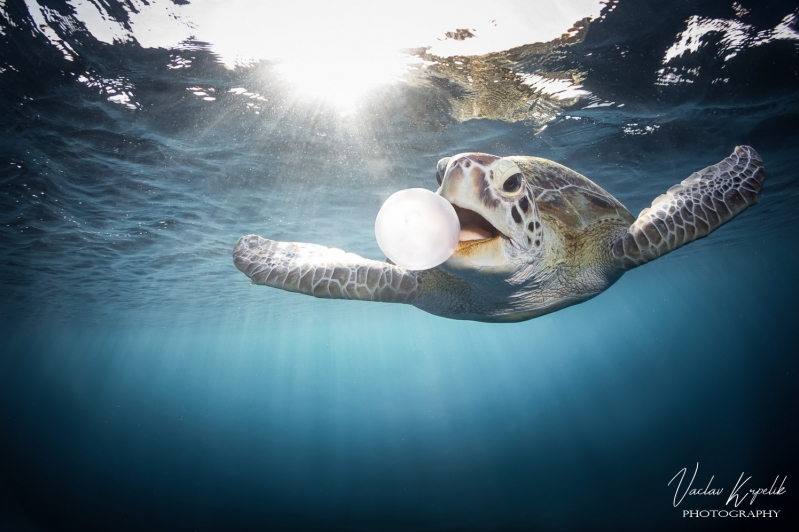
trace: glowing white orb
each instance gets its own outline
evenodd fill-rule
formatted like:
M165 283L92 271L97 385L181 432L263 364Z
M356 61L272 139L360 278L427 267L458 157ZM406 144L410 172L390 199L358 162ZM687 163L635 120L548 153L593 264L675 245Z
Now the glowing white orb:
M392 262L404 268L412 270L423 270L435 267L446 261L454 252L458 244L460 232L460 224L453 206L444 198L426 189L415 188L398 191L388 198L379 211L375 224L375 234L379 247Z

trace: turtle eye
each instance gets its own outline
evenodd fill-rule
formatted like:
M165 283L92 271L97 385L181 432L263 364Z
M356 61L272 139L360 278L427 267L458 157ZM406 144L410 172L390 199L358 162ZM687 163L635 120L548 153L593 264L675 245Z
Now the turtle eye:
M523 177L521 173L516 173L505 180L505 181L502 187L505 192L511 194L517 192L521 187Z

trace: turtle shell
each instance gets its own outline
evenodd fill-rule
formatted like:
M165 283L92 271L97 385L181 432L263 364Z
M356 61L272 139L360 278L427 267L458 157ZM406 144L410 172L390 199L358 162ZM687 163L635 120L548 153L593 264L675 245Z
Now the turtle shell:
M540 157L508 157L521 169L535 196L536 205L544 222L555 222L568 228L581 229L600 221L617 220L624 225L631 225L636 219L616 198L584 176L564 166Z

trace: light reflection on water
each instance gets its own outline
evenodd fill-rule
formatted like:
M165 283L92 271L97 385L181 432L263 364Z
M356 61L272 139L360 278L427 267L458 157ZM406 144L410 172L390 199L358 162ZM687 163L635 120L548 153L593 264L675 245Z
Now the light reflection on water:
M441 58L495 53L519 46L551 41L576 34L575 22L597 17L603 4L594 0L573 0L567 3L536 2L523 4L513 2L494 4L489 8L481 2L347 2L341 3L295 2L284 4L244 0L230 1L200 0L185 4L157 1L124 10L125 16L116 21L117 11L104 12L95 2L71 1L75 13L64 17L54 10L29 3L29 9L49 41L71 60L75 52L60 34L82 26L103 43L137 43L145 48L192 49L191 42L203 43L228 68L253 66L261 61L273 62L275 72L290 85L293 92L311 100L320 100L337 107L345 114L351 113L362 99L377 87L406 80L407 75L434 64ZM133 107L131 92L110 92L109 101ZM189 68L192 60L184 54L174 56L168 68ZM465 39L455 30L462 27Z

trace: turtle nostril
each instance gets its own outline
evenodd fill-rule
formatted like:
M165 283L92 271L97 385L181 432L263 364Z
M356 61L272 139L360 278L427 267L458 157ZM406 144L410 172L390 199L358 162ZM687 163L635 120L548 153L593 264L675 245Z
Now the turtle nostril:
M507 193L514 193L518 191L521 187L522 179L522 174L516 173L508 178L503 185L503 190Z

